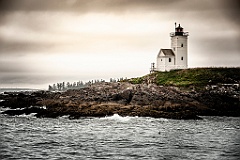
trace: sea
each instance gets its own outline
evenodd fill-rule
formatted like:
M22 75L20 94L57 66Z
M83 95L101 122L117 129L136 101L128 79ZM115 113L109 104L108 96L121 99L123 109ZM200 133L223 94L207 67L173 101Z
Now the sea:
M100 118L92 117L71 120L66 116L55 118L35 118L34 113L29 115L11 116L0 114L0 160L26 159L71 160L91 160L95 159L126 160L136 159L149 160L240 160L240 117L202 117L202 120L179 120L145 117L122 117L117 114ZM0 107L1 114L6 108Z

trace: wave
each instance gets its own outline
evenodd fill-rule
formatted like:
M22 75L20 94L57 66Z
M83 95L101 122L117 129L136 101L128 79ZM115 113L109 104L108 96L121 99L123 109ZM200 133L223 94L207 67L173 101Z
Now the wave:
M37 118L34 116L38 113L29 113L31 114L26 114L16 115L15 117L29 118Z
M111 116L107 116L102 119L114 120L124 122L131 120L131 119L135 117L130 117L128 116L124 117L117 114L115 114Z
M0 106L0 114L4 112L5 111L10 110L12 108L6 107L4 107Z
M7 95L9 93L13 93L17 94L23 92L32 93L33 92L40 91L40 89L36 89L26 88L0 88L0 94L3 95Z

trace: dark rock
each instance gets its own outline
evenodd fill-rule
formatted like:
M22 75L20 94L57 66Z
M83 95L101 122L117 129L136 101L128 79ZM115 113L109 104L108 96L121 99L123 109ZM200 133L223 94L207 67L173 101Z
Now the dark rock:
M240 100L238 92L224 92L209 90L201 91L198 92L194 91L188 92L182 91L175 87L162 87L152 84L148 86L143 84L141 85L135 85L127 83L100 83L98 84L76 90L70 90L63 92L52 92L42 91L34 92L29 94L23 93L16 94L10 93L0 96L4 101L0 102L0 105L12 108L21 108L23 109L5 111L4 114L14 115L36 113L36 117L49 117L54 118L65 115L69 115L69 118L72 119L89 116L92 117L101 117L114 114L116 113L123 116L139 116L161 118L184 119L201 119L196 115L205 116L240 116L240 109L239 100ZM39 108L44 105L46 109ZM30 106L40 106L35 108Z

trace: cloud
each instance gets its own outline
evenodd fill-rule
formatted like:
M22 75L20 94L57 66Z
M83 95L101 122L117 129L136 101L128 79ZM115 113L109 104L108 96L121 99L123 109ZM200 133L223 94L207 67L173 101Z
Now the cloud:
M0 76L0 87L5 87L10 86L15 87L24 86L28 87L41 86L42 88L44 87L46 90L48 84L51 82L53 82L57 80L55 79L59 79L60 76L48 75L33 74L29 73L16 73L12 74L8 73L2 73ZM41 84L44 84L43 87Z
M182 12L180 13L192 11L203 12L207 10L221 10L225 16L226 14L230 18L239 23L239 12L240 5L239 0L201 0L203 1L195 0L135 0L89 0L44 0L38 1L34 0L0 0L0 12L9 12L20 11L29 12L33 11L40 12L50 11L55 12L75 12L79 13L94 12L110 12L114 13L127 11L128 12L133 12L137 11L142 12L146 11L149 12L155 11L164 12Z
M222 0L222 7L223 15L226 16L229 20L230 21L235 24L239 31L240 31L239 24L240 26L240 1L238 0Z
M239 14L240 10L238 0L125 0L33 0L0 0L0 80L6 82L17 83L30 82L28 83L43 82L47 82L48 77L54 80L59 79L64 80L72 76L78 80L77 76L91 78L93 75L100 76L104 74L118 76L120 72L131 76L141 75L148 71L149 64L155 61L156 54L160 48L170 48L170 43L169 32L173 32L174 22L180 22L186 31L190 31L189 42L189 50L190 64L195 66L232 65L237 66L240 58L239 53L240 49L238 43L240 41ZM61 77L51 75L54 73L61 74Z
M17 64L14 62L5 61L1 60L0 63L0 72L1 74L6 73L19 73L26 72L26 68L23 68L22 65Z
M236 39L229 37L220 38L218 39L214 37L213 38L209 37L207 38L201 38L194 40L194 44L190 44L189 57L190 60L189 65L191 66L198 67L202 66L206 67L213 66L229 66L227 67L239 66L240 56L240 47L238 43L240 39Z
M117 15L99 14L93 13L79 16L76 14L71 14L63 12L52 13L46 16L38 12L25 13L21 12L19 13L12 13L7 17L8 21L0 25L0 54L12 53L25 53L25 54L37 52L45 52L50 53L55 51L59 51L63 52L67 50L70 51L74 51L83 52L87 50L101 46L102 50L106 46L106 50L109 45L114 46L121 44L125 46L129 46L137 44L137 41L144 41L143 37L148 38L156 33L159 29L163 30L165 26L157 21L155 16L139 14L131 15L123 15L115 16Z
M12 40L10 41L2 40L0 38L0 55L13 54L21 55L25 55L29 53L34 54L32 53L37 53L45 51L50 51L51 49L56 47L56 44L52 43L40 43L32 42L16 41Z
M165 8L171 4L180 4L181 1L170 0L166 1L162 0L130 0L132 1L126 0L90 0L92 1L86 0L50 0L52 1L46 0L37 1L27 0L1 0L0 3L0 10L3 11L57 11L73 11L78 12L99 11L113 11L113 12L126 10L130 10L135 8L148 9L158 8L164 9Z
M158 11L162 12L165 11L169 12L180 11L202 11L211 9L213 7L217 8L219 3L222 4L228 4L230 8L236 4L238 0L231 0L226 2L226 0L210 0L212 1L204 0L201 1L197 0L139 0L90 0L92 1L86 0L43 0L39 1L25 0L0 0L0 11L4 12L19 11L23 11L27 12L32 11L51 11L56 12L60 11L73 12L83 13L88 12L121 12L126 11L130 12L139 11Z

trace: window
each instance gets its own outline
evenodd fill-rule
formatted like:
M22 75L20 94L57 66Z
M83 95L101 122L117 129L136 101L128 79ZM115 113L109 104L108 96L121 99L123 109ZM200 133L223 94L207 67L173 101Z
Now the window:
M175 47L173 49L175 52Z
M183 57L181 57L181 60L183 60Z
M181 47L183 47L183 44L181 44Z
M162 62L162 59L161 60Z
M169 58L169 62L171 62L171 58Z

